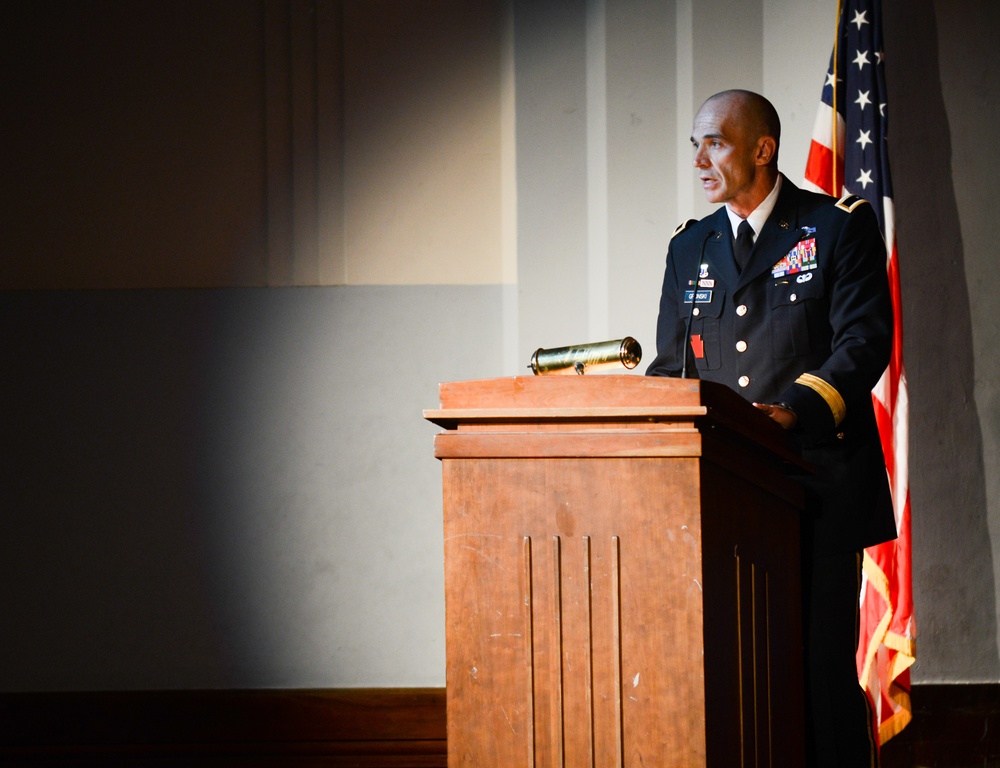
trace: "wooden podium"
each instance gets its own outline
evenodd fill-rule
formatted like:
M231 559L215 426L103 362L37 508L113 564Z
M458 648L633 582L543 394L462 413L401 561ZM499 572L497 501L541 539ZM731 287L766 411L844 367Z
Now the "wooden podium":
M446 606L448 765L512 768L801 766L803 758L802 661L798 548L801 489L786 475L804 468L788 448L783 430L729 389L705 382L623 375L506 378L441 384L440 407L424 416L445 429L435 437L435 453L443 465Z

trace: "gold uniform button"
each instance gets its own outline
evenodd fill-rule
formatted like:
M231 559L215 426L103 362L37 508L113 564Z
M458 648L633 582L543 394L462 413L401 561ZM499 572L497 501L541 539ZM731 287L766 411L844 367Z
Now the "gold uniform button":
M738 316L745 316L749 310L746 305L741 304L736 308L736 312Z
M739 378L738 381L739 386L743 388L749 386L750 382L749 377L744 375Z
M736 343L736 350L739 352L745 352L747 348L747 343L743 340L741 340Z

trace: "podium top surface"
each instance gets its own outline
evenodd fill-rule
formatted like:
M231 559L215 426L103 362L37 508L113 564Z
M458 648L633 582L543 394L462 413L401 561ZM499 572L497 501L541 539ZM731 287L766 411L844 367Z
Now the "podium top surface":
M657 415L694 418L725 412L742 416L761 425L771 424L771 420L759 413L741 397L725 386L697 380L629 375L592 375L588 376L523 376L442 383L439 387L440 409L424 411L425 418L447 428L464 419L481 420L491 414L494 418L534 416L540 418L570 418L590 415L603 417L615 415L643 417Z
M801 468L806 467L797 456L789 436L782 428L732 390L720 384L692 379L605 374L585 376L523 376L441 383L439 387L440 408L424 411L424 418L449 431L460 431L465 427L514 425L553 423L621 423L658 423L665 426L685 423L698 430L723 428L727 432L747 439Z
M713 387L697 380L656 377L623 374L617 375L598 374L579 376L522 376L442 383L439 389L442 409L496 407L529 407L546 408L572 405L584 407L685 405L694 406L701 405L705 397L711 397Z

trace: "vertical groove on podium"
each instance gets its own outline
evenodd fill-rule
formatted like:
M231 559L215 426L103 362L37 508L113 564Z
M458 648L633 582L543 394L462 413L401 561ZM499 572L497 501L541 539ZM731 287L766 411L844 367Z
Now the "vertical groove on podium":
M755 766L759 764L760 742L759 736L761 731L759 701L760 680L758 674L759 665L758 640L760 629L758 625L758 607L757 568L755 563L750 562L750 594L751 652L753 722Z
M742 565L740 557L737 553L735 557L736 563L735 573L736 577L735 593L736 597L736 631L737 653L737 689L739 728L740 766L744 765L746 739L745 734L744 707L744 665L743 642L744 629L742 620L743 616L741 581L741 573Z
M584 581L586 593L587 661L586 673L587 677L586 684L587 708L589 716L589 762L590 768L595 768L595 726L594 693L593 689L594 681L594 645L593 608L592 561L591 540L589 536L583 536L584 554Z
M773 766L774 762L773 745L773 727L772 716L773 710L771 682L772 677L771 660L771 608L769 572L765 571L763 575L763 580L765 611L765 625L764 630L765 656L764 660L765 666L766 682L768 761L768 766Z
M628 727L624 686L626 645L624 568L621 538L613 534L596 550L592 536L567 537L557 534L544 534L548 541L536 552L536 537L522 537L521 570L525 635L524 644L530 693L527 700L528 740L528 767L564 768L568 765L595 768L624 768ZM600 571L600 582L595 584L595 566Z
M555 534L552 538L553 580L553 607L555 658L554 666L556 677L555 695L556 701L554 706L555 718L553 725L556 754L556 765L561 768L565 767L565 719L563 658L564 660L563 611L561 545L561 538Z
M735 570L737 677L739 743L741 759L740 765L769 766L774 765L771 674L771 607L769 574L767 568L737 554Z
M622 646L621 570L620 537L612 536L612 596L613 604L614 658L615 705L616 713L616 756L618 768L624 768L624 718L622 688L623 667Z
M534 656L535 645L534 640L532 558L532 544L530 536L524 536L522 544L522 568L523 594L526 632L525 633L526 651L525 655L529 669L530 690L527 701L529 710L528 718L531 735L528 740L529 760L529 768L535 768L536 764L535 749L536 738L535 693L536 686Z
M773 765L773 732L771 716L772 710L770 676L770 662L771 650L769 574L767 568L754 563L751 567L753 596L753 695L755 730L754 738L756 765Z

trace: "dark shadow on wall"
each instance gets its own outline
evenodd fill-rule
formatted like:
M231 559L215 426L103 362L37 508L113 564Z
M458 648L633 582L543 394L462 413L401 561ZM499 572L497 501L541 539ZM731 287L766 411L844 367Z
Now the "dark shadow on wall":
M0 692L363 687L444 683L444 618L439 463L433 456L434 428L420 414L437 401L437 382L489 377L498 367L500 292L495 286L358 286L345 287L115 291L0 291L0 607Z
M205 509L198 495L197 445L204 358L202 336L209 330L214 308L196 291L182 294L188 300L179 312L173 293L161 291L107 292L0 292L0 357L3 361L0 482L4 510L0 541L0 603L5 607L0 629L0 691L205 687L227 686L228 639L220 634L207 585L212 582L211 552L206 549Z
M915 0L907 4L883 3L889 106L890 149L894 184L903 303L905 355L910 401L910 481L913 529L913 580L917 629L917 661L912 674L915 681L992 681L1000 675L996 634L994 568L988 525L981 422L974 397L975 357L966 264L975 254L965 253L955 188L962 178L961 168L954 165L952 140L939 65L938 29L933 0ZM970 61L995 55L987 49L969 45Z

